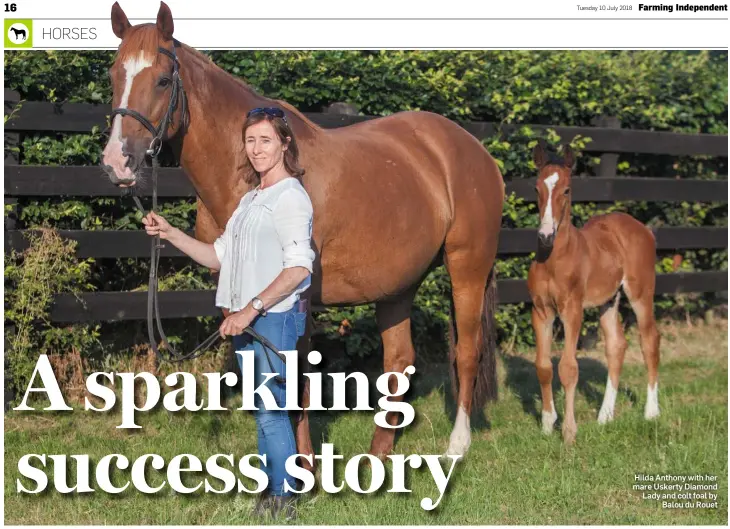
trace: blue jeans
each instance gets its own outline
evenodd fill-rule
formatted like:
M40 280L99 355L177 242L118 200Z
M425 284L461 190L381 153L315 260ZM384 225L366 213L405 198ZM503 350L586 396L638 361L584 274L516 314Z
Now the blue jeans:
M295 481L285 470L286 459L296 453L296 445L288 410L265 410L258 393L255 398L255 403L258 410L254 412L257 425L259 455L266 455L267 464L265 468L268 478L270 494L277 496L290 496L292 492L284 493L284 485L285 479L291 488L295 487ZM285 312L273 313L257 317L252 324L252 329L267 339L280 351L295 350L298 337L304 335L306 312L299 312L297 304L291 309ZM268 359L262 344L247 334L233 336L234 351L243 351L243 355L254 354L255 378L256 387L260 386L266 378L263 373L275 372L285 379L285 364L273 351L269 350ZM282 385L272 378L266 383L280 408L285 407L286 381ZM240 370L242 370L242 356L236 355Z

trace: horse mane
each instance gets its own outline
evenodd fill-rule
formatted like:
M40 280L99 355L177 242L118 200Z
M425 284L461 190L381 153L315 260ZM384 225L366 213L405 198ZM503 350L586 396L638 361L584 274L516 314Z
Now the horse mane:
M273 99L267 97L259 93L242 79L231 74L220 67L208 56L193 48L188 45L176 40L176 44L188 54L201 69L202 72L215 75L228 82L223 82L219 84L220 88L231 91L234 98L236 90L242 90L246 92L251 99L269 102L270 106L278 106L284 109L288 116L295 116L300 120L313 132L319 132L323 129L310 120L297 109L285 101Z
M258 93L242 79L231 74L215 64L210 57L176 39L172 39L177 50L182 50L199 68L201 76L196 79L197 72L193 69L186 74L194 76L191 80L199 90L210 90L212 83L206 83L203 74L216 75L216 88L225 91L225 100L236 101L241 90L247 94L249 99L258 100L270 106L278 106L284 108L289 116L294 116L303 123L314 133L324 130L307 118L293 106L283 101L269 98ZM129 27L124 36L124 45L120 47L117 53L117 59L123 61L137 54L141 50L154 50L152 59L156 65L161 60L168 60L165 56L157 52L160 41L160 36L155 23L146 23Z
M568 167L568 166L564 158L560 153L552 151L546 150L545 153L546 157L546 161L544 165L545 166L551 165L555 165L563 167Z

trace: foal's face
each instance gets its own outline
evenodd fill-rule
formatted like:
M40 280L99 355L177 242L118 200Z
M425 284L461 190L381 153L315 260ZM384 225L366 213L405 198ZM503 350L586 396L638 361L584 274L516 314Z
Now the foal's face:
M536 187L540 220L540 226L538 232L538 240L543 247L552 247L558 229L562 222L570 222L571 176L571 170L573 162L572 153L568 147L564 148L563 160L548 161L548 157L541 145L537 146L534 153L534 159L539 171Z
M172 87L173 60L157 50L161 47L172 50L173 20L168 7L162 2L158 16L157 25L147 24L132 27L122 9L116 2L112 9L112 25L115 35L122 39L116 59L109 71L113 92L112 107L134 110L151 122L158 128L169 106ZM113 184L125 187L135 184L153 136L138 120L130 116L114 115L108 142L102 154L102 166ZM174 136L181 121L181 105L179 104L172 117L173 124L167 129L167 137Z
M560 224L568 213L570 197L570 171L563 167L548 165L541 171L537 181L538 204L540 216L540 226L538 232L538 238L543 246L551 246Z

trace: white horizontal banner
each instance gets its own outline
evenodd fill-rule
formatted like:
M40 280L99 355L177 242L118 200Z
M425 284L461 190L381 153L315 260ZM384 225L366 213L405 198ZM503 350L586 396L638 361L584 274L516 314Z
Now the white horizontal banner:
M724 27L728 24L721 21L682 20L614 21L596 19L590 20L559 20L547 22L539 20L314 20L273 20L266 22L245 20L215 19L192 20L176 18L174 37L197 49L310 49L349 48L353 49L474 48L529 48L533 49L570 48L726 48ZM101 20L35 19L32 28L32 49L116 49L121 41L113 34L110 19ZM129 19L132 24L153 22L153 19Z
M349 2L338 0L278 0L274 2L263 2L219 0L207 0L203 3L186 0L166 0L174 16L180 18L239 18L243 19L264 18L422 18L585 18L605 17L619 18L728 18L727 2L707 1L662 2L653 0L642 2L629 1L535 0L517 0L509 2L494 2L467 0L451 0L447 2L434 2L410 0L370 0L366 2ZM99 19L109 16L113 1L87 0L75 0L71 2L59 2L55 0L18 0L16 10L12 15L6 11L6 16L17 16L21 18L69 18L84 17ZM155 16L160 3L155 0L118 0L129 18L143 18ZM699 9L692 6L709 6Z

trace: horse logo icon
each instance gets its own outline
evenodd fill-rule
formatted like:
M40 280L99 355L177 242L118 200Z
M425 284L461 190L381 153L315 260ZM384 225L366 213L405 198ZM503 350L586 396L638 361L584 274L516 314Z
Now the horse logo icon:
M6 20L5 27L5 47L32 47L31 37L32 27L30 20Z
M26 29L18 29L14 27L10 27L10 31L14 33L14 40L21 42L25 41L27 38L27 33Z

